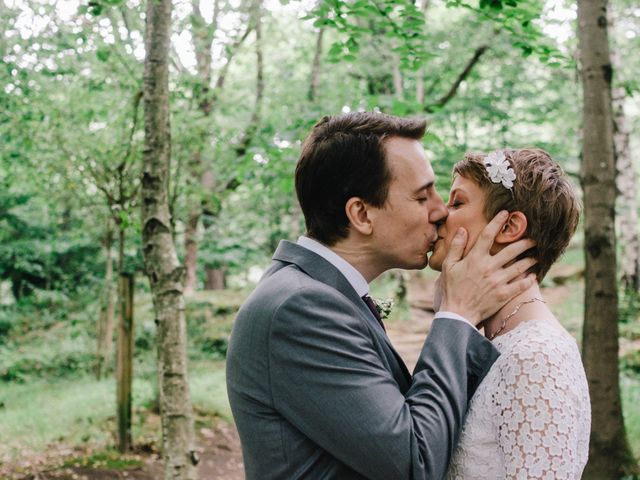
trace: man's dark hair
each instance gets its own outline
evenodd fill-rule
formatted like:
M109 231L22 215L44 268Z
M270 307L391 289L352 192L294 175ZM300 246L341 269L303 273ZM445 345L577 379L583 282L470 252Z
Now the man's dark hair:
M345 212L345 205L349 198L356 197L375 207L382 207L386 201L391 178L391 171L385 159L385 141L393 136L419 140L425 134L426 124L425 119L407 119L374 112L355 112L336 116L326 116L315 125L311 133L304 142L295 173L295 184L297 196L304 215L308 235L324 244L331 246L339 240L348 236L348 219Z

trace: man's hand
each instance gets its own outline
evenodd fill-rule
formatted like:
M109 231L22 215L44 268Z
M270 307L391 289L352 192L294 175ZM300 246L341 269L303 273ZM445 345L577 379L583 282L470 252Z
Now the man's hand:
M497 214L481 233L476 243L464 259L462 258L467 239L467 231L460 227L453 240L447 256L443 263L441 279L442 293L442 301L440 310L456 313L469 320L472 324L477 325L483 320L492 315L511 299L524 291L535 283L535 275L522 275L537 262L534 258L524 258L505 267L522 253L536 245L531 239L520 240L509 245L495 255L490 255L490 247L509 215L504 211Z

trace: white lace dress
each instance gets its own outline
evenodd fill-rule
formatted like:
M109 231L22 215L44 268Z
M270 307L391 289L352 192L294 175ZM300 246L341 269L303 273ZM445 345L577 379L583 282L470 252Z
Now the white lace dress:
M448 472L448 479L496 480L501 479L579 479L587 460L591 418L589 394L584 370L575 340L563 329L546 320L531 320L495 339L493 344L500 350L501 355L478 388L471 402L465 423Z

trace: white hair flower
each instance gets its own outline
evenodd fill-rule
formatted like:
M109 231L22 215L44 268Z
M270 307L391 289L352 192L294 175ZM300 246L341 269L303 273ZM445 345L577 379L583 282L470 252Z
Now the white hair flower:
M515 172L511 167L503 151L495 151L488 154L484 159L484 164L490 178L493 183L501 183L507 189L511 190L513 186L513 182L516 178Z

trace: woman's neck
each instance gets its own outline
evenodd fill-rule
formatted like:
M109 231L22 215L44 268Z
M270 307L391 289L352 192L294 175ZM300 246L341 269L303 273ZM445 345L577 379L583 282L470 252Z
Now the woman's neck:
M545 303L540 291L539 285L536 283L524 292L508 302L491 317L485 320L482 324L485 336L490 339L506 333L512 330L523 322L534 318L539 319L555 318Z

